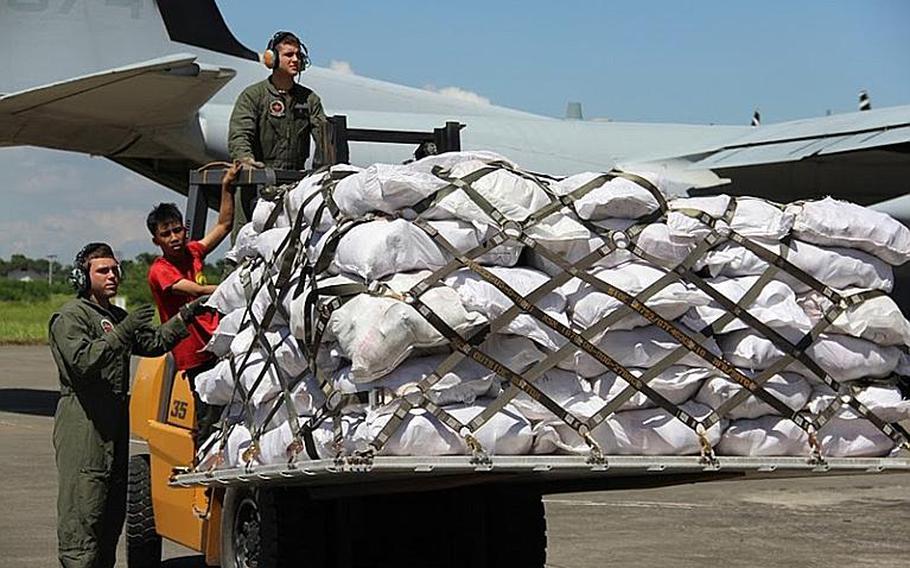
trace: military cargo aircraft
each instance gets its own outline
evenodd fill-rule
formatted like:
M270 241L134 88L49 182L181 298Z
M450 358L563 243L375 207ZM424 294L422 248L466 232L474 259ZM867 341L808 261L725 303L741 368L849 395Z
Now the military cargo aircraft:
M0 0L0 146L30 145L102 156L185 194L188 169L227 157L227 125L234 101L242 88L268 75L257 54L237 41L212 0ZM467 125L461 134L462 148L497 150L527 168L552 174L634 167L671 172L703 188L692 191L759 195L781 201L830 195L869 205L906 195L910 176L910 106L891 107L754 127L610 122L556 119L493 105L458 100L441 94L311 66L303 81L321 95L329 114L345 114L349 125L361 128L428 130L453 119ZM383 145L351 149L353 162L400 161L402 149ZM52 50L52 57L39 56L39 50ZM903 200L897 198L895 211L899 216Z

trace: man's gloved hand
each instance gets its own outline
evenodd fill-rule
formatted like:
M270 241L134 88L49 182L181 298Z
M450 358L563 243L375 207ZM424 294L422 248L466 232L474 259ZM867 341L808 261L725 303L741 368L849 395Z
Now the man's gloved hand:
M155 314L155 310L154 306L146 304L127 314L127 316L114 328L114 332L123 343L130 343L137 331L143 328L151 327L153 318Z
M200 314L211 309L204 306L204 304L210 297L210 295L202 295L182 306L179 310L180 317L182 318L185 323L189 323L194 320Z
M239 161L244 168L263 168L266 166L262 162L255 160L255 158L251 156L246 156L239 159Z

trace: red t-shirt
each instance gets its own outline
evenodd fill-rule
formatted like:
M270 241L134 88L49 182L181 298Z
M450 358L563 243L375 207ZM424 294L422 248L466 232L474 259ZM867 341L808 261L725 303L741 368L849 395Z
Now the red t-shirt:
M187 256L177 263L159 256L149 268L148 280L162 323L178 315L180 308L194 298L173 291L172 286L182 279L188 280L200 284L205 284L205 278L203 273L204 249L200 241L191 241L186 244ZM210 352L201 351L208 342L218 325L218 314L214 312L206 312L197 316L193 322L188 326L189 336L180 341L172 350L178 370L192 369L208 362L214 357Z

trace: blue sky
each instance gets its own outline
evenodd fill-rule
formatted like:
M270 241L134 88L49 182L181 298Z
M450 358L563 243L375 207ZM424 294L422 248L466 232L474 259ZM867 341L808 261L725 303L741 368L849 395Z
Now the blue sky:
M561 117L569 100L583 102L585 116L627 121L747 124L755 107L759 107L765 123L856 110L858 90L868 89L875 107L910 104L910 1L621 2L535 1L476 2L324 1L270 2L268 8L243 0L218 0L226 21L242 43L258 51L276 29L291 29L304 36L316 65L349 68L357 74L423 88L452 88L488 99L495 104ZM153 249L142 222L152 203L181 198L105 160L47 150L15 148L0 150L0 162L11 198L0 212L0 258L17 252L38 257L53 253L69 259L83 240L107 239L127 257Z

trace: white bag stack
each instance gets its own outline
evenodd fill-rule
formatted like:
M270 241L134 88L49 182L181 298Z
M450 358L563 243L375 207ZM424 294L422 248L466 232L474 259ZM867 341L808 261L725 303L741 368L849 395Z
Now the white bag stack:
M504 157L482 151L435 155L407 165L339 166L270 192L256 205L252 222L242 229L230 256L240 264L207 303L224 315L207 349L222 359L215 368L196 377L196 389L204 402L226 406L222 428L205 448L200 467L211 467L219 453L226 466L284 463L289 459L331 458L365 452L381 455L540 454L716 455L883 456L896 449L904 430L887 426L910 416L910 401L903 400L895 373L910 371L910 324L887 294L893 287L892 267L910 259L910 231L888 217L833 199L782 206L751 197L666 198L686 188L659 175L586 172L561 179L525 172ZM806 421L819 427L811 437Z

